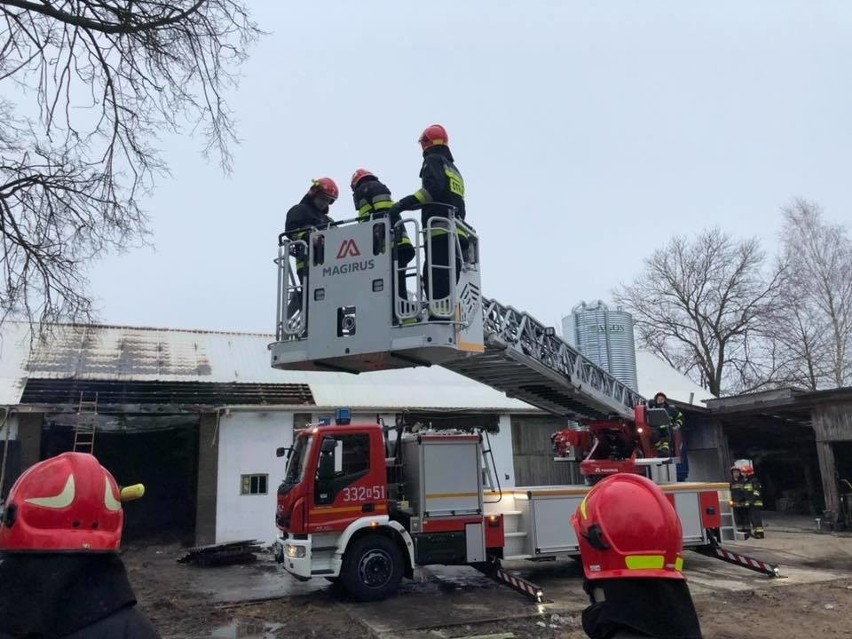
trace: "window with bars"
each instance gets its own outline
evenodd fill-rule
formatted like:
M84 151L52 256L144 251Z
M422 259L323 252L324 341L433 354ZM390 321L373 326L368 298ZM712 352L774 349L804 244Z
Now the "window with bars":
M267 494L268 476L267 474L251 474L247 475L241 475L241 495L254 495Z

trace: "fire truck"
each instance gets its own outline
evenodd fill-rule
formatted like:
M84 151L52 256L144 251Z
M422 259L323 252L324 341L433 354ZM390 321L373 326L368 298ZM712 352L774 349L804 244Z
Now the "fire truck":
M269 345L272 366L281 369L359 373L398 368L439 365L513 396L573 424L552 437L556 461L577 463L585 482L577 485L500 488L489 459L488 433L474 428L445 432L400 420L395 424L354 423L346 410L333 423L315 424L299 431L291 448L276 451L288 457L285 476L277 495L275 556L287 571L298 579L325 578L337 582L356 600L381 600L394 594L403 577L412 577L416 567L433 564L472 566L538 600L542 589L502 568L506 560L547 560L580 554L570 518L596 479L617 472L641 473L658 483L681 517L685 546L774 576L777 568L728 552L720 547L725 484L675 481L677 457L661 458L654 454L653 433L669 419L664 410L649 408L639 394L588 360L533 317L480 295L479 239L474 229L449 213L447 217L431 218L425 228L411 218L392 225L386 218L342 221L324 229L311 229L297 241L279 235L276 340ZM397 262L396 243L404 228L416 247L415 257L408 265ZM450 237L449 261L433 262L432 241L442 235ZM295 276L291 258L297 252L309 265L304 281ZM672 450L677 451L680 433L675 430Z

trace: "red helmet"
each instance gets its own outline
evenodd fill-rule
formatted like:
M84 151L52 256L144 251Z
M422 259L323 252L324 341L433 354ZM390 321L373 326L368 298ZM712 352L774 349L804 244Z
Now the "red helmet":
M308 194L313 196L320 193L328 197L332 202L338 198L339 192L337 185L331 178L323 177L322 178L314 179L310 188Z
M647 478L631 473L618 473L602 480L593 487L583 500L572 518L572 523L579 543L585 575L590 580L614 578L659 578L682 579L682 528L676 511L659 487Z
M98 461L94 456L86 453L67 452L33 465L22 474L11 488L3 516L0 520L0 552L45 551L85 552L90 551L114 552L119 549L123 527L124 516L121 504L122 495L114 478ZM144 489L140 486L133 486L136 494L125 499L141 496Z
M354 191L361 180L368 177L376 177L373 173L365 169L361 168L355 171L352 176L351 181L351 189Z
M438 145L448 145L448 135L446 130L441 124L434 124L425 129L418 140L423 150Z

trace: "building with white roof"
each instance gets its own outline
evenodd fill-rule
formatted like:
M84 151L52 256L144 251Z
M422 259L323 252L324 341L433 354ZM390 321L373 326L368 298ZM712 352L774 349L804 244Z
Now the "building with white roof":
M20 471L39 460L74 448L75 425L95 423L94 453L122 484L146 483L146 497L127 508L129 536L160 534L200 544L255 538L268 543L274 538L275 489L284 472L283 461L275 456L275 448L292 444L293 428L332 414L337 407L351 407L355 419L393 424L395 415L407 411L422 420L437 423L460 419L488 428L498 476L503 486L555 483L571 480L567 465L553 463L549 435L565 425L562 421L503 393L437 366L358 374L284 371L270 368L268 347L273 335L109 326L56 325L44 340L33 339L27 324L7 322L0 329L0 404L11 415L1 436L10 438L4 492ZM648 398L661 389L673 400L698 406L709 395L649 352L637 352L639 392Z

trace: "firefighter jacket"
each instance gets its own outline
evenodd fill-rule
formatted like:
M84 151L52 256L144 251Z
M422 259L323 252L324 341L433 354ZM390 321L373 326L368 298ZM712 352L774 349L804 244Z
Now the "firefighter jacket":
M648 404L650 408L664 408L669 416L672 428L679 428L683 426L684 422L684 418L683 413L674 406L665 401L663 404L655 404L652 399ZM658 428L661 435L666 436L669 434L669 426L662 426Z
M399 201L395 208L400 211L421 208L421 224L425 230L430 219L434 217L450 217L450 211L446 205L450 205L455 208L455 217L464 221L466 215L464 198L465 190L463 178L454 163L454 157L447 146L434 146L423 151L423 163L420 173L422 187L412 194ZM437 235L445 234L446 230L435 229L432 234ZM459 236L466 239L467 234L460 229Z
M136 601L123 564L117 554L55 553L7 553L0 558L0 639L22 638L109 639L159 639L160 635L147 618L135 607Z
M672 427L679 428L683 426L685 420L682 412L674 406L668 403L669 402L664 402L662 406L668 413L672 423Z
M762 488L760 483L754 475L745 477L743 484L745 506L746 505L758 508L763 508L762 493Z
M359 222L363 222L387 217L390 211L390 222L392 229L401 218L397 211L391 211L393 202L390 189L376 178L372 177L366 177L361 180L353 193L353 199ZM410 239L404 227L400 226L395 229L398 234L398 240L396 246L398 253L398 261L403 264L408 264L414 256L414 250Z
M745 489L745 483L744 478L740 477L739 479L732 479L729 485L732 505L735 507L744 507L748 505L748 494Z
M329 216L314 205L312 196L306 194L299 203L290 208L286 216L285 234L292 240L303 240L307 238L309 228L324 229L334 222ZM307 266L303 247L296 245L291 252L297 259L297 269L302 269Z

